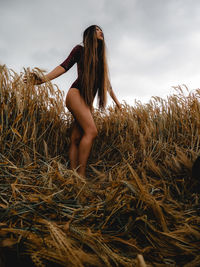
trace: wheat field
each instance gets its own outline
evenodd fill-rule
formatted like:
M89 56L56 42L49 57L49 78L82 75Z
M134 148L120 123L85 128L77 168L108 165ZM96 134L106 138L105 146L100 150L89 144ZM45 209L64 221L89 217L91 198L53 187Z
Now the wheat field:
M24 69L23 73L18 74L4 66L0 66L0 236L0 266L8 267L9 255L16 254L22 266L24 260L30 263L23 266L67 266L71 267L116 266L178 266L191 267L200 266L200 216L198 187L200 182L190 176L193 163L200 152L200 90L189 92L185 86L174 87L174 94L165 99L154 97L145 105L137 101L133 107L124 103L121 112L110 106L103 112L94 109L93 115L98 129L98 135L92 148L87 169L87 179L83 179L76 172L69 169L68 154L72 117L64 106L64 95L57 86L49 82L39 86L34 86L30 76L31 71L44 75L42 70L36 69ZM26 73L28 78L27 84L23 84L22 76Z

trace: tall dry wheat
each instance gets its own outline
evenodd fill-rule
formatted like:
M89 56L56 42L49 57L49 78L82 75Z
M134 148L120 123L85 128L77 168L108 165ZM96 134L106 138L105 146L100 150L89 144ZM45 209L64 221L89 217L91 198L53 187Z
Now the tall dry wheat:
M18 253L27 253L36 266L49 266L53 262L60 266L140 266L146 262L148 266L199 266L200 226L198 195L195 191L199 181L191 179L191 167L200 150L199 144L200 124L199 116L200 106L199 102L200 90L185 94L183 86L175 88L175 93L164 100L156 96L144 105L137 101L133 107L125 104L120 112L111 107L104 112L94 111L94 117L98 130L98 136L93 146L87 170L87 180L83 180L76 172L67 169L71 116L64 108L63 93L50 83L39 86L33 86L29 69L24 70L28 77L28 83L24 84L21 75L0 66L0 150L0 238L1 250L11 246L17 249ZM43 75L39 69L32 70Z

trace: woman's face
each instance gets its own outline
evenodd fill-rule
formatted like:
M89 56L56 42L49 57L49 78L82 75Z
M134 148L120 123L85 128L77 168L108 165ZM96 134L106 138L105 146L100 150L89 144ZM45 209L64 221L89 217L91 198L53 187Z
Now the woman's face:
M96 27L96 33L97 39L102 40L104 39L103 33L101 29L97 26Z

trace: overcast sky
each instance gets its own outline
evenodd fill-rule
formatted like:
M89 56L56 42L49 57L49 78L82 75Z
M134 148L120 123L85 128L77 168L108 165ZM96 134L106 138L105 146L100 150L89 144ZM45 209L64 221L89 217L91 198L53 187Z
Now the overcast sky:
M134 105L134 100L148 101L153 96L165 97L173 92L172 87L184 84L192 90L200 87L200 0L194 0L67 0L0 0L0 64L4 64L19 73L23 71L23 67L40 67L48 72L64 61L73 47L82 42L82 34L85 28L92 24L97 24L101 26L104 32L107 48L110 73L112 86L120 101L125 100L129 105ZM76 65L71 70L53 81L66 93L76 77Z

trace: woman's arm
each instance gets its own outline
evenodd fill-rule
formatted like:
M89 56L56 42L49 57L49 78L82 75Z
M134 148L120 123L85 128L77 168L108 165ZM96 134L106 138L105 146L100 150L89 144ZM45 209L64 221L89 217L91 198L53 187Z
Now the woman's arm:
M38 86L39 85L45 82L50 81L58 77L67 71L61 66L58 66L55 68L50 72L42 77L38 77L36 76L35 82Z
M111 97L114 101L119 109L121 109L121 105L116 96L112 89L111 85L110 84L109 93Z
M79 61L82 54L83 48L82 46L78 45L74 47L69 55L64 62L55 68L50 72L42 77L39 76L35 73L31 73L32 77L31 77L34 81L35 84L39 85L47 81L50 81L58 77L70 69L73 65ZM25 75L23 80L24 80L25 83L27 83L27 76Z
M44 80L46 81L50 81L58 77L67 71L61 66L58 66L55 68L50 72L46 75L44 76Z
M39 85L45 82L50 81L58 77L67 71L61 66L58 66L55 68L50 72L42 77L38 76L35 72L31 73L31 79L35 80L34 81L34 84ZM27 83L27 75L25 75L23 79L24 82Z

